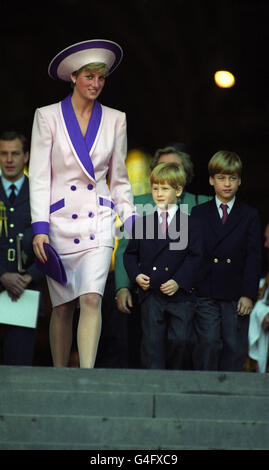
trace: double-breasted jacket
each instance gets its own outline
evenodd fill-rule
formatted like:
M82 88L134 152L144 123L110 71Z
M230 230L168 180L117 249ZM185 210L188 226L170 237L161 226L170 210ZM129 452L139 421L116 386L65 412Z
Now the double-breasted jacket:
M125 113L102 105L95 101L86 136L83 137L72 106L71 94L61 102L40 108L36 110L33 124L29 168L32 225L34 234L43 233L48 234L50 242L59 254L73 253L100 246L114 246L116 212L126 226L135 216L132 193L125 164L127 145Z

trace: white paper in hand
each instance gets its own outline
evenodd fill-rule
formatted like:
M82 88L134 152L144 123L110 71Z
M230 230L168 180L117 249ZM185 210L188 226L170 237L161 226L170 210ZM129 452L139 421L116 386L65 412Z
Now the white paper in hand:
M37 323L37 319L39 306L40 292L33 290L28 290L26 289L17 301L12 301L8 295L6 290L0 293L0 323L5 324L24 327L35 328Z

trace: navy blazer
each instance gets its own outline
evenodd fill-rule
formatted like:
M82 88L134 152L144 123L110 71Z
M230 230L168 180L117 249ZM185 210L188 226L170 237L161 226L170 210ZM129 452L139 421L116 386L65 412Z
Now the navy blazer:
M134 223L132 237L129 241L128 245L124 254L124 265L130 279L134 284L138 274L142 273L150 276L150 290L144 291L139 287L139 297L141 301L155 289L169 300L174 301L182 297L186 298L186 294L191 294L195 286L195 281L201 261L202 255L202 246L196 223L190 216L181 213L179 208L170 224L174 223L178 234L177 238L169 238L169 229L165 238L161 239L158 236L158 215L157 210L152 214L137 218ZM180 220L183 215L188 220L187 235L187 246L183 249L172 250L170 243L176 243L180 241ZM168 296L160 292L160 285L172 278L179 284L180 288L173 296ZM146 226L154 226L154 239L147 238ZM143 234L142 239L134 238L137 233Z
M18 194L15 199L13 204L11 204L4 190L1 179L0 180L0 202L1 206L0 213L0 218L2 221L2 227L0 235L0 275L6 272L18 272L16 238L19 233L23 234L22 248L23 252L23 267L32 277L32 281L29 285L29 288L38 288L40 283L44 278L43 274L35 267L32 243L33 236L31 224L30 206L29 197L29 182L26 176L23 184ZM7 233L6 233L4 221L4 214L7 218L6 228L7 226Z
M258 213L256 209L241 202L236 199L231 211L225 224L223 226L215 200L210 201L195 207L192 210L192 215L198 222L203 239L204 253L202 266L200 271L199 280L197 287L197 295L204 297L208 297L221 300L238 300L242 296L250 297L255 302L257 297L260 276L261 260L261 251L260 222Z

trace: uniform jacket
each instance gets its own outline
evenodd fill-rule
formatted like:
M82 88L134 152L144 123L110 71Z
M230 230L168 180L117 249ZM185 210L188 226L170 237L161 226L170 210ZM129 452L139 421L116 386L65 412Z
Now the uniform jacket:
M131 284L127 273L125 269L123 260L123 256L128 244L129 239L120 232L120 236L116 252L115 253L115 263L114 267L115 279L115 285L116 291L122 288L130 288ZM190 214L193 207L198 204L211 200L213 196L198 195L187 192L184 191L182 196L178 199L178 204L188 204L188 214ZM152 207L152 213L154 210L155 205L151 193L134 196L134 202L136 206L139 215L143 215L143 206L147 206L147 214L149 214L150 204Z
M124 265L131 282L135 283L136 276L141 273L148 275L150 278L150 288L147 292L139 288L139 294L141 302L154 288L162 295L160 289L160 285L170 279L174 280L179 284L180 288L175 295L166 298L172 301L192 292L195 287L195 281L202 257L200 238L195 225L190 217L185 214L187 218L187 244L184 249L171 250L170 242L174 243L180 240L180 235L175 239L171 239L168 232L166 238L160 239L158 235L158 214L156 210L154 213L137 219L134 224L133 231L133 237L138 233L142 233L139 226L143 227L143 238L131 238L124 254ZM177 232L180 233L180 221L182 214L178 208L174 217ZM154 224L154 239L146 238L146 226Z
M26 269L28 273L32 276L33 280L29 288L37 287L44 277L36 267L34 261L34 255L32 247L32 240L33 236L31 224L30 206L29 199L29 182L26 176L24 182L12 205L7 197L1 181L0 182L0 222L1 226L0 233L0 275L6 272L18 272L18 264L16 238L19 233L23 233L22 248L22 259L23 263L22 268Z
M255 301L257 297L260 274L260 246L261 242L260 233L260 223L257 210L241 202L236 199L231 211L225 224L222 224L216 205L215 200L202 204L193 208L192 215L198 222L203 239L204 251L203 261L197 286L197 294L200 296L226 300L237 300L242 296L249 297Z
M122 221L130 220L135 213L132 194L125 165L127 143L126 132L126 118L124 113L102 105L96 100L85 139L83 137L71 103L71 94L65 100L36 110L33 124L29 171L32 222L34 234L45 233L49 235L50 242L59 253L69 253L99 246L114 246L114 238L116 211Z

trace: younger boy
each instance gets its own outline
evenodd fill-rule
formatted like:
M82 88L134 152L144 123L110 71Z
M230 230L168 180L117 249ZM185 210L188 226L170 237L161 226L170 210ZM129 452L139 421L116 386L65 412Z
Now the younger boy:
M191 221L189 216L181 212L177 205L177 199L181 195L186 179L184 170L174 163L163 163L154 168L150 176L152 194L156 209L153 213L135 220L133 236L130 240L124 255L124 264L131 282L136 282L139 287L139 297L141 304L142 337L141 354L142 367L153 369L160 369L169 368L174 369L189 368L190 340L194 310L193 288L195 275L198 271L201 258L200 238L197 231L191 227ZM172 244L182 241L183 237L187 238L187 246L172 250ZM162 237L161 233L161 226L166 217L168 227ZM171 227L176 227L177 237L172 232ZM181 226L185 216L186 223L183 228Z
M210 185L214 187L215 193L215 199L192 209L192 216L199 222L200 232L203 238L204 254L202 266L197 284L197 311L194 322L197 341L194 351L194 368L203 370L242 371L247 349L248 337L249 314L257 297L260 274L260 223L257 210L238 200L236 194L241 183L242 162L235 152L219 151L211 159L208 165Z

